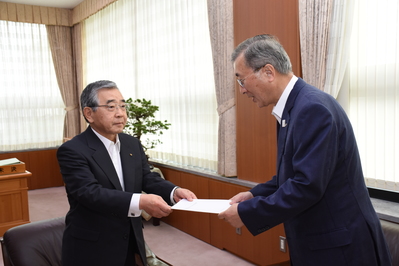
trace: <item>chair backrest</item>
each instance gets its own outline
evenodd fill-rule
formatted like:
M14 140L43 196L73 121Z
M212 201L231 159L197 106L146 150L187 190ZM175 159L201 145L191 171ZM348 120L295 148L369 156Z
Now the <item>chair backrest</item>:
M51 266L61 266L62 237L65 226L65 216L57 218L39 221L14 227L6 231L1 242L3 253L3 260L5 266L11 265L16 266L46 265Z
M392 265L399 265L399 223L392 222L383 220L380 220L382 227L383 232L385 236L392 258Z

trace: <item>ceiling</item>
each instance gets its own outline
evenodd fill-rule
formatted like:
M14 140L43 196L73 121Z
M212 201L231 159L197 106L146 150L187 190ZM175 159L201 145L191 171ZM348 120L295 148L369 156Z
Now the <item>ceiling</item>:
M20 4L25 4L29 5L42 6L50 7L65 8L71 9L75 7L85 0L0 0L2 2L8 2Z

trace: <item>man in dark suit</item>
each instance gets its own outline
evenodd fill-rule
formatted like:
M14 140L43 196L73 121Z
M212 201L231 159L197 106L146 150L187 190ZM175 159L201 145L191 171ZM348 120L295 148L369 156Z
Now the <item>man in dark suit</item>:
M371 203L365 184L359 155L353 130L346 114L333 97L308 84L293 74L289 57L275 37L268 35L260 35L246 40L237 47L231 56L241 93L248 96L259 108L273 104L273 114L278 122L278 145L277 174L268 182L259 184L249 191L240 193L231 199L231 207L218 216L238 228L245 225L253 235L259 234L279 224L284 223L292 265L318 266L391 265L391 260L379 220Z
M66 188L70 209L66 216L66 227L63 238L62 255L62 262L64 266L111 265L146 265L145 247L142 229L141 211L145 210L148 214L158 218L169 215L172 211L170 205L184 198L189 200L196 199L195 194L186 189L180 188L161 178L159 174L150 171L143 149L139 141L134 137L121 133L127 120L126 103L115 83L110 81L98 81L88 85L81 94L81 106L84 117L90 125L85 132L64 143L57 151L58 160Z

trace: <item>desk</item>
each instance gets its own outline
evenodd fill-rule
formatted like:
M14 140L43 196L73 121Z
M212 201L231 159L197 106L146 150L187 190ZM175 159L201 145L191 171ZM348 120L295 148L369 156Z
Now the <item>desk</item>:
M33 175L29 172L25 170L25 173L18 173L14 174L0 175L0 236L2 236L9 228L20 225L25 224L30 222L29 219L28 194L27 178Z

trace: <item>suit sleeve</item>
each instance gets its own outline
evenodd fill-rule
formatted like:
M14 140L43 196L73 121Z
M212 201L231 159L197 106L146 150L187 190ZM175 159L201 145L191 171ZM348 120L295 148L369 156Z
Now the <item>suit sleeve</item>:
M252 234L256 235L269 229L303 212L321 199L332 175L331 171L335 168L337 153L338 134L336 124L330 111L323 104L313 104L309 102L304 102L302 107L296 115L296 119L291 121L290 127L292 127L291 134L287 135L285 147L281 160L281 164L277 176L272 183L276 186L277 179L280 184L277 190L272 195L269 183L255 187L256 195L253 199L243 202L238 205L238 211L241 219Z
M263 196L265 197L270 195L276 192L277 188L278 188L276 184L276 176L273 176L271 180L267 182L263 183L261 183L252 188L250 191L253 195L254 197L259 196Z

